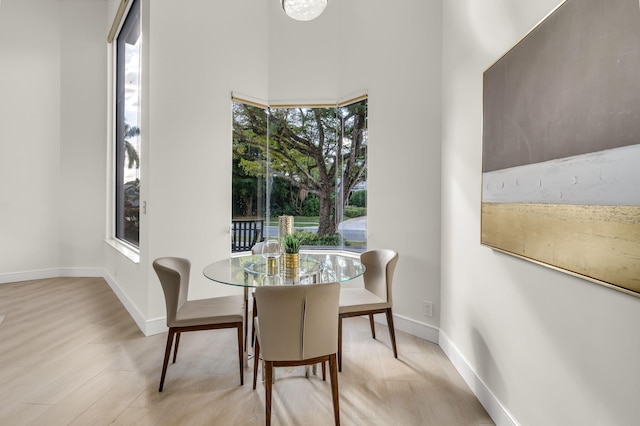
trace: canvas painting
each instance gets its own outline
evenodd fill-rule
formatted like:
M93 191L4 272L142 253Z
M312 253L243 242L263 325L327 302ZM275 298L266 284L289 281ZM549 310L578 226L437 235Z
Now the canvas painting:
M483 133L481 239L482 244L640 297L640 8L637 0L567 0L552 12L517 44L485 71L483 78Z

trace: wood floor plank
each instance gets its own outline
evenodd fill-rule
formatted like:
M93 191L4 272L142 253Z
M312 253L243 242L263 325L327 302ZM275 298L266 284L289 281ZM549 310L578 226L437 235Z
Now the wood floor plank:
M90 408L105 394L112 390L116 385L129 372L113 371L104 371L75 390L53 405L40 416L30 423L32 425L44 426L67 425L71 424Z
M18 403L5 406L1 412L0 410L0 418L3 425L24 425L28 424L51 407L49 405L37 404L30 404Z
M102 278L55 278L0 285L0 314L6 317L0 325L0 425L55 425L263 425L265 413L264 388L261 382L255 391L251 386L252 364L245 366L245 386L239 386L235 336L234 330L216 330L182 334L177 363L169 365L163 393L157 391L167 333L145 337ZM341 421L342 425L475 425L494 424L438 346L402 332L397 332L399 359L393 357L387 329L384 325L376 324L376 340L371 338L368 319L350 318L344 321L343 372L339 374ZM322 425L333 424L330 382L313 375L306 379L304 368L278 368L274 385L272 425Z
M144 382L144 377L133 371L126 371L106 370L107 374L111 374L115 382L115 386L103 393L99 393L97 401L69 424L74 425L92 425L94 426L111 424L123 414L131 404L134 401L145 391L146 385Z

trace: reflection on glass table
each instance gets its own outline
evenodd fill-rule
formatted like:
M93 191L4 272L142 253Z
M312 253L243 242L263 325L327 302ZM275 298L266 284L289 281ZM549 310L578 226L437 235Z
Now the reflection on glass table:
M204 268L203 275L209 279L224 284L245 287L256 287L264 285L283 284L301 284L343 282L359 277L364 273L365 268L358 257L353 257L341 254L316 252L312 253L300 252L299 272L294 280L284 280L284 268L280 261L276 261L277 265L270 264L271 260L261 255L247 255L227 258L210 264Z

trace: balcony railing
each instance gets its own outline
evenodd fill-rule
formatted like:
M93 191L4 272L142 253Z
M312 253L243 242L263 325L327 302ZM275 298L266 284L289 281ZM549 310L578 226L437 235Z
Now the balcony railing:
M238 252L249 251L256 243L264 240L264 219L257 219L253 220L233 220L231 232L232 234L232 243L231 248L232 253Z

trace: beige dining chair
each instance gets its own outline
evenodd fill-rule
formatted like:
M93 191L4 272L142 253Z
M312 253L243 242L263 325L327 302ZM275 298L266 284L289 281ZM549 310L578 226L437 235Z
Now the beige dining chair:
M163 366L159 388L159 392L162 392L172 345L175 336L173 363L176 361L181 332L228 328L237 328L238 356L240 375L240 384L243 385L243 318L244 300L243 296L231 296L194 300L188 300L189 278L191 266L189 259L173 257L157 258L153 263L153 267L159 277L164 293L166 306L168 333Z
M263 248L265 244L265 241L263 241L256 243L251 249L252 255L258 255L262 254Z
M324 362L329 361L331 385L335 424L340 425L337 365L338 305L340 290L340 283L328 284L266 286L256 288L255 295L258 311L256 320L256 337L254 363L253 389L256 388L259 357L263 359L266 413L266 425L270 425L271 417L273 374L273 367L309 365L322 363L324 372Z
M372 336L375 340L375 328L373 315L379 313L385 313L387 320L394 357L398 358L392 312L392 287L393 277L399 256L396 251L388 249L377 249L361 253L361 262L366 268L363 276L364 282L364 288L342 288L340 294L338 336L338 359L339 371L342 371L342 319L350 317L368 315Z

